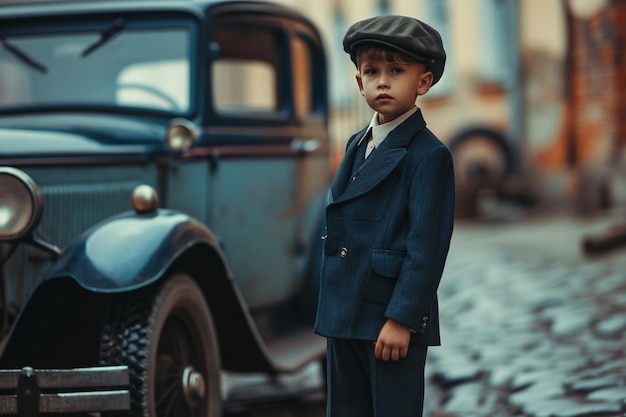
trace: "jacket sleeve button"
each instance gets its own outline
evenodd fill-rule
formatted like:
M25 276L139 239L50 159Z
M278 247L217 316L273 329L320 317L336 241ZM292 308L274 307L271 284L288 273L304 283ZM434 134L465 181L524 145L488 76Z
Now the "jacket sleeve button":
M348 252L347 248L344 247L340 249L340 253L339 254L341 258L346 258L348 256Z

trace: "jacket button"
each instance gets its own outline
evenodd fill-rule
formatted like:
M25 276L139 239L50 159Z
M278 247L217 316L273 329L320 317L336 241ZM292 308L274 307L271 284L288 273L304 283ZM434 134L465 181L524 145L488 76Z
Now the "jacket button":
M427 326L427 323L425 322L424 321L421 325L421 326L424 330Z
M340 253L339 254L341 258L346 258L348 256L348 252L347 248L344 247L340 249Z

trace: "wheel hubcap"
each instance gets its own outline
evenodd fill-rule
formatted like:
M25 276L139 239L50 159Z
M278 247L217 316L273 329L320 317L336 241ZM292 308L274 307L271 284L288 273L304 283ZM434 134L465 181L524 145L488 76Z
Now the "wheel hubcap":
M185 396L186 401L190 406L194 406L206 396L206 387L205 380L202 374L196 371L192 366L187 366L184 371L182 378L183 391Z

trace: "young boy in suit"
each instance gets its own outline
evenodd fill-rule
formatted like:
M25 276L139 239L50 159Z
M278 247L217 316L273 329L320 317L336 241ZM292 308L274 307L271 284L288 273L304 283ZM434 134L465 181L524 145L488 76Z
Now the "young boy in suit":
M423 415L424 375L427 346L440 345L437 300L436 294L449 248L454 218L454 183L452 159L448 150L429 130L415 102L418 96L425 94L442 76L446 56L439 32L421 21L403 16L380 16L360 21L351 26L345 35L343 45L357 69L356 79L359 90L375 113L369 125L349 139L344 158L331 185L330 200L326 210L327 234L324 238L324 255L315 332L327 338L328 389L327 415L331 417L413 417Z

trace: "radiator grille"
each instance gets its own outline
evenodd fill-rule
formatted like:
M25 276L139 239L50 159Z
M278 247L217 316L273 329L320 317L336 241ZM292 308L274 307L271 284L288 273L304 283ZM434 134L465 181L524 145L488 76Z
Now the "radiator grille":
M126 211L131 210L131 191L139 184L135 182L120 182L118 183L42 186L41 190L44 201L44 214L39 229L41 234L61 247L66 245L90 227L110 216Z

